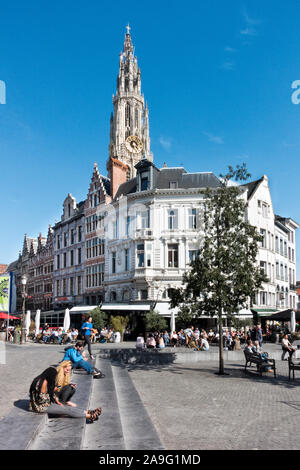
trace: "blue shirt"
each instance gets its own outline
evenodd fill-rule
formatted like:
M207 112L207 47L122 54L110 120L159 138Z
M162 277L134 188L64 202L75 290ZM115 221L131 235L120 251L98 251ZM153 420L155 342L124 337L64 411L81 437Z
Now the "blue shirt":
M86 335L90 336L91 334L91 329L93 328L93 324L91 323L86 322L82 325L81 330L82 328L82 332L85 336ZM83 330L83 328L84 328L87 327L88 329Z
M65 353L65 355L63 359L63 361L68 360L75 364L82 360L83 358L82 353L81 353L74 348L69 348Z

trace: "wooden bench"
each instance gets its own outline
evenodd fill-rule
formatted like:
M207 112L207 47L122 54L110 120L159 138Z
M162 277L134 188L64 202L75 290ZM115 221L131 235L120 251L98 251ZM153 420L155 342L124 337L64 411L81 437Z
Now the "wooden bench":
M251 368L252 363L257 365L257 369L261 375L265 370L266 362L261 358L259 354L255 353L251 353L245 350L244 349L245 361L246 359L245 366L245 372L246 372L248 364L249 364ZM275 360L273 359L268 358L268 361L273 364L269 364L273 370L275 379L276 377L276 371Z
M295 370L300 370L300 363L294 363L291 357L288 358L289 372L289 379L290 381L291 371L293 374L293 380L295 380Z

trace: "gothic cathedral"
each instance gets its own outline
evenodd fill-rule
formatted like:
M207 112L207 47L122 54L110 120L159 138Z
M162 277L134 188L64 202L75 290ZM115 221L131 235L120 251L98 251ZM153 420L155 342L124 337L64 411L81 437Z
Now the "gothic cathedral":
M114 159L119 160L128 167L127 174L127 179L133 178L136 174L135 166L143 157L153 162L153 156L150 150L149 125L149 112L147 104L144 100L144 96L141 92L141 72L137 62L137 58L134 54L134 50L130 33L130 28L128 24L123 50L120 54L119 67L119 73L117 79L117 87L116 96L113 95L113 103L114 111L111 115L110 128L109 160Z

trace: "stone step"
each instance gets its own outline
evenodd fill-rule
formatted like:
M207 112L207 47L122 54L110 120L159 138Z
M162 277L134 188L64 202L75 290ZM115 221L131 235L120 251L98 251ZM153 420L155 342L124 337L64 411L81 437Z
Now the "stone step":
M43 428L47 420L47 416L43 414L39 415L28 410L29 402L29 398L20 400L14 403L15 407L11 410L9 414L0 421L0 450L27 450L34 442L41 429Z
M121 420L126 450L160 450L164 449L157 432L128 373L128 369L120 364L112 366L112 371L117 394Z
M109 360L101 359L97 354L96 361L96 367L105 374L105 378L101 379L93 380L92 389L89 404L89 409L94 409L100 406L102 409L102 413L98 420L91 425L86 425L83 446L83 450L124 450L125 446L122 427L121 423L118 403L118 399L115 386L111 363Z
M82 448L86 422L86 418L73 418L60 416L56 418L45 414L45 419L43 427L39 431L38 435L31 442L28 449L33 450L79 450ZM86 371L76 370L72 372L72 382L76 383L77 385L76 393L72 399L77 405L77 407L84 410L88 410L89 399L93 382L94 380L92 376L87 374Z

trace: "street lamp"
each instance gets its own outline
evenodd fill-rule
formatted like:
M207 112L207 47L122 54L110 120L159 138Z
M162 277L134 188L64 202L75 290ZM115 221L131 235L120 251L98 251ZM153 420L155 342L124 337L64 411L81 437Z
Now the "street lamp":
M23 301L22 306L22 316L21 325L22 323L21 330L21 344L25 343L26 342L26 338L25 315L25 308L26 290L27 278L26 274L23 274L21 278L22 290L22 297Z

